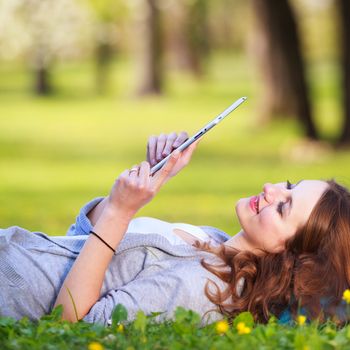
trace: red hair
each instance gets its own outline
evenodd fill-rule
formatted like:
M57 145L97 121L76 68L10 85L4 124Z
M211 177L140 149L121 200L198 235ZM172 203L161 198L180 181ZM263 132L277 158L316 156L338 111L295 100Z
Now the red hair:
M297 312L299 307L303 307L311 319L318 318L322 319L335 315L336 307L340 304L344 290L350 287L350 194L348 190L331 179L327 188L313 209L307 222L303 227L297 230L296 234L285 243L285 249L278 253L271 253L263 252L259 255L246 251L240 251L222 245L217 252L207 244L196 244L197 247L215 253L223 262L219 265L211 265L202 260L202 265L229 285L222 291L217 286L215 294L209 290L209 284L206 285L205 294L216 305L222 313L230 319L242 311L250 311L258 322L266 322L272 313L277 317L289 306L294 316ZM242 277L245 281L242 293L237 293L238 283ZM321 305L322 300L327 300L327 305Z

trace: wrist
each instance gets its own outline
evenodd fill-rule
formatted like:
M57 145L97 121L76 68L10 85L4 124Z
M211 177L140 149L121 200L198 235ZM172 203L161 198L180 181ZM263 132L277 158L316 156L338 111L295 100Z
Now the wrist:
M129 223L129 221L133 218L136 213L135 211L129 210L112 203L107 200L106 204L103 211L103 216L112 218L116 218L119 222Z
M118 208L107 203L101 215L95 225L93 226L92 231L93 231L112 246L113 249L115 249L124 235L131 220L133 216L120 208Z

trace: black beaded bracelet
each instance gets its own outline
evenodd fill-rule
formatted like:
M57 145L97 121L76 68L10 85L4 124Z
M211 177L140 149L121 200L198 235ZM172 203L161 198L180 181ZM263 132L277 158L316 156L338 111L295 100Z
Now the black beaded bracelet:
M93 231L90 231L90 234L92 234L98 238L100 240L108 247L112 250L115 255L115 249L112 248L114 247L112 247L103 239Z

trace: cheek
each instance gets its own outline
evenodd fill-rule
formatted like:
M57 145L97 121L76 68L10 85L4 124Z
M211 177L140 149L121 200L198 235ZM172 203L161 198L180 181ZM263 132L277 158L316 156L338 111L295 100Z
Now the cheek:
M243 198L238 201L235 208L238 219L240 223L241 227L249 236L252 240L269 245L276 243L279 245L284 239L283 230L281 226L280 228L278 213L269 208L267 208L258 215L252 215L249 210L249 203L246 198Z
M266 229L272 229L275 225L275 217L274 219L273 215L267 214L265 215L261 215L259 222L260 222L260 225Z
M269 213L261 216L260 227L265 236L266 243L273 252L278 251L284 248L285 243L289 238L293 236L294 232L293 228L286 224L282 222L278 216L273 213Z
M283 225L281 225L278 217L273 213L265 213L261 217L259 223L259 227L263 236L264 234L264 239L268 245L273 247L275 246L280 246L284 244L286 238L285 235L285 231Z
M265 229L270 230L276 227L276 223L277 219L274 214L269 211L266 211L260 214L259 221L260 225Z

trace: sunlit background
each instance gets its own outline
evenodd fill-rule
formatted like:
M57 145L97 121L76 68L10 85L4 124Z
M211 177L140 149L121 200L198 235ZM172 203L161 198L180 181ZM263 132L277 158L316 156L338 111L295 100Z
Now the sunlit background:
M120 172L145 159L147 139L150 135L185 130L192 134L241 96L247 96L248 100L202 140L189 166L163 188L156 198L138 214L171 221L216 226L233 235L240 228L233 209L238 198L259 193L264 183L307 178L335 178L346 185L350 184L350 155L348 148L350 137L350 82L350 62L350 10L346 0L151 0L0 0L0 227L16 225L61 236L74 220L81 206L93 197L106 195Z

